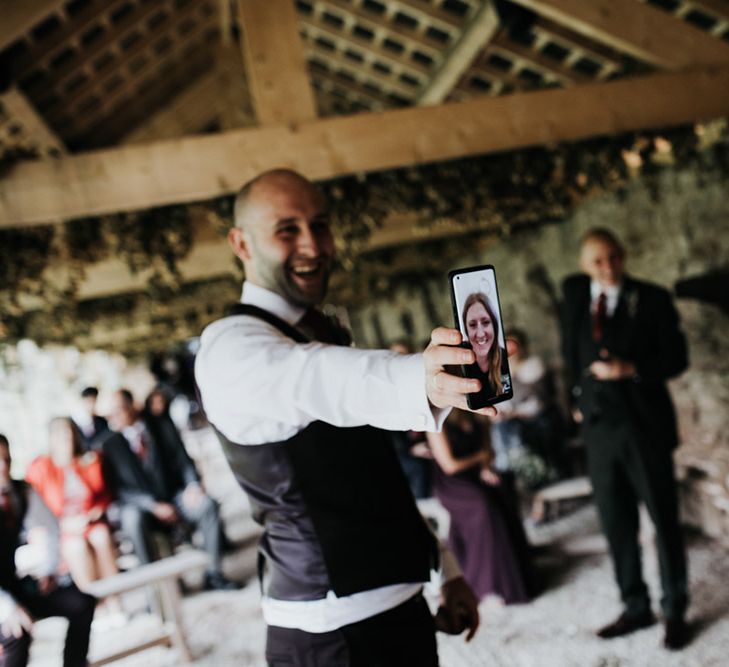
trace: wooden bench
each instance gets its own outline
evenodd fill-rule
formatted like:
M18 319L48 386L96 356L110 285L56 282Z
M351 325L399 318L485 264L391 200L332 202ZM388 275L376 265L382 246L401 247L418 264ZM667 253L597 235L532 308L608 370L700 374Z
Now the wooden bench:
M159 645L171 646L178 649L181 663L191 663L191 656L185 638L181 610L181 602L178 585L178 580L183 574L209 566L209 558L204 552L193 550L182 552L155 562L140 566L132 570L93 582L86 587L86 591L99 599L121 594L145 587L155 587L159 592L161 603L160 613L162 625L158 632L120 650L90 660L89 667L97 667L120 659L137 652Z
M532 500L532 517L546 520L555 517L558 513L558 509L560 501L574 500L588 497L592 495L592 486L588 477L584 476L564 480L538 490Z

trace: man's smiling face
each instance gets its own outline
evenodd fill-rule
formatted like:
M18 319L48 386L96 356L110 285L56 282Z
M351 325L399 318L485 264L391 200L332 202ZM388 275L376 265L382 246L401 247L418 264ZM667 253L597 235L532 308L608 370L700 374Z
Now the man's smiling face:
M267 176L252 187L242 215L228 237L235 252L244 262L247 279L260 286L272 290L294 303L304 306L316 305L324 299L335 255L335 247L323 198L313 185L298 175L284 173Z

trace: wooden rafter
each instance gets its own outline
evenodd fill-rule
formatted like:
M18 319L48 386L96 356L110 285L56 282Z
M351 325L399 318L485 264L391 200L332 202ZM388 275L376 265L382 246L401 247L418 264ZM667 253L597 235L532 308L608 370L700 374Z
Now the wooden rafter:
M499 17L492 1L487 0L470 21L458 41L449 52L438 70L420 95L418 100L419 104L436 104L442 102L453 89L478 54L497 32L499 25Z
M517 0L513 0L518 4L530 9L590 38L629 54L638 59L664 68L677 69L698 65L721 64L729 62L729 44L713 38L696 28L638 0Z
M591 78L574 70L570 69L551 59L544 56L537 50L526 47L510 39L502 32L493 39L490 45L490 50L495 53L504 55L523 64L556 81L565 86L588 83Z
M60 159L52 165L41 163L19 163L0 183L0 227L29 225L59 218L71 218L206 199L235 191L242 182L269 168L285 166L296 169L315 180L557 142L581 139L592 136L679 124L729 115L729 67L713 67L686 72L664 73L561 89L542 90L494 98L484 97L464 102L316 120L293 126L270 126L94 152Z
M299 34L299 25L294 3L290 0L238 0L238 4L243 32L243 42L250 87L257 116L261 124L275 124L305 121L316 118L316 106L307 71L304 50Z
M0 23L0 51L21 37L36 24L58 9L63 5L62 0L3 0L0 9L2 16Z

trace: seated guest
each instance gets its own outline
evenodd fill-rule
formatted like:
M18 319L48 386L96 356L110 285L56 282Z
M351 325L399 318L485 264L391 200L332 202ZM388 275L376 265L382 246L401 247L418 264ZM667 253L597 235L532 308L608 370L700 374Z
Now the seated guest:
M170 414L170 394L163 388L159 386L154 388L146 398L142 413L142 417L146 425L153 431L153 435L161 439L177 442L177 447L184 451L184 446L177 427Z
M238 588L238 584L225 578L221 569L220 521L217 504L205 493L194 465L179 439L169 437L169 433L144 420L135 407L131 393L124 388L113 395L110 415L113 428L118 430L103 442L104 473L110 487L120 502L120 515L122 528L133 542L136 554L144 564L154 559L150 532L155 527L172 527L182 521L201 530L211 562L204 580L205 588L227 590Z
M0 434L0 664L4 667L23 667L27 665L34 620L52 616L62 616L69 620L63 658L63 667L84 667L87 663L90 632L96 601L93 597L82 592L71 582L62 585L55 577L58 560L58 526L53 516L40 498L27 483L10 479L11 456L8 439ZM35 577L19 577L15 565L15 553L29 531L45 527L48 555L41 571L37 572Z
M526 333L516 329L511 331L507 337L512 343L514 351L509 360L514 395L511 400L500 405L499 414L492 419L491 440L495 456L494 466L501 474L513 473L524 487L533 489L554 481L566 472L563 419L554 401L555 392L548 369L539 357L530 353Z
M50 421L50 455L36 458L30 465L26 473L26 479L58 519L61 529L61 552L75 583L83 590L92 581L118 573L115 549L109 527L105 519L105 513L112 500L103 478L101 456L95 452L84 453L80 434L69 418L61 417Z
M85 450L100 448L101 441L109 429L108 424L106 419L96 414L96 408L99 390L95 387L85 387L81 393L81 404L80 409L73 414L72 418L75 425L79 430L82 437L82 443Z
M436 463L434 479L434 492L451 517L448 545L460 564L466 581L480 599L488 595L496 596L507 604L528 602L535 594L536 589L527 540L516 506L515 492L508 479L502 480L490 467L492 455L487 445L488 430L485 424L471 413L456 410L447 418L442 433L426 433Z
M423 432L411 431L391 431L391 438L399 461L414 497L418 500L432 497L432 457ZM413 350L409 343L402 341L390 345L390 350L402 354L412 354Z

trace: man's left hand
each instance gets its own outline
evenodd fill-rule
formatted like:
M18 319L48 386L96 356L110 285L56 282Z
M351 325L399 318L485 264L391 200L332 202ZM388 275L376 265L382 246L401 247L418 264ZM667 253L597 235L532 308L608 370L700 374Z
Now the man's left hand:
M459 634L467 629L466 642L470 641L474 637L480 621L478 609L478 600L464 578L459 576L444 583L441 588L441 607L450 627L442 629L450 634Z
M633 377L636 373L636 369L634 363L615 358L604 361L595 361L590 365L589 369L592 376L599 380L607 381L624 379Z
M192 509L196 508L202 501L205 495L205 494L199 483L192 483L187 485L183 493L183 502L186 507Z

